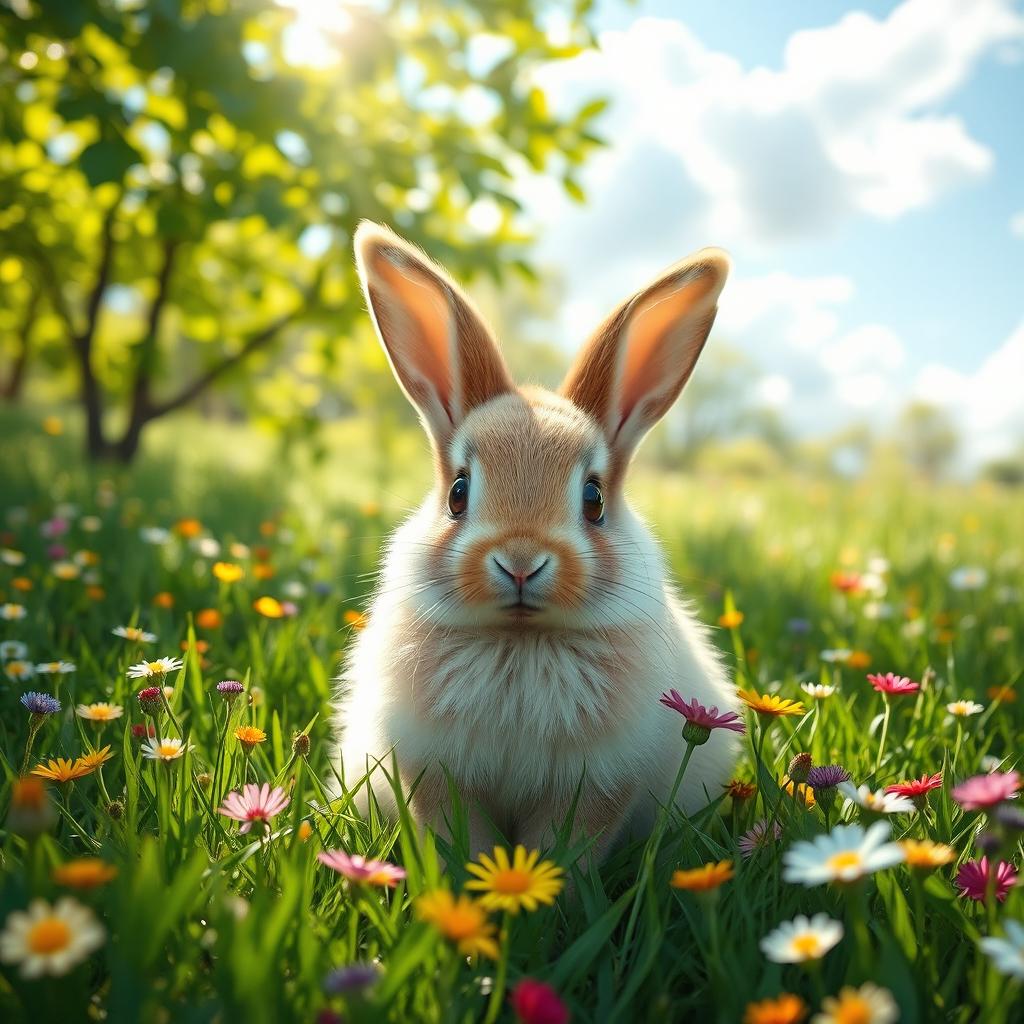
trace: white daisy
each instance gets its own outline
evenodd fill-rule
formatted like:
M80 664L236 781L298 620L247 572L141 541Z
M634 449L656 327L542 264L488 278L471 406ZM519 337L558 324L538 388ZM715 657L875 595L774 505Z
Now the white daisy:
M77 705L76 712L79 717L94 722L105 722L120 718L123 714L123 706L106 702L97 702L89 705L83 704Z
M797 841L784 855L784 880L810 887L830 882L853 882L873 872L902 862L905 858L904 852L897 844L889 842L890 827L886 821L873 823L866 831L860 824L845 824L836 826L829 834L816 837L813 841Z
M1024 979L1024 924L1011 920L1004 921L1005 938L987 937L979 940L979 946L993 960L995 968L1002 974L1012 977Z
M783 923L761 940L760 947L767 958L777 963L797 963L820 959L840 941L844 932L842 924L824 913L819 913L810 918L800 914L791 921Z
M35 673L35 667L31 662L19 659L8 662L4 665L4 673L12 682L21 682L26 681L34 677Z
M27 614L26 608L22 605L8 602L0 605L0 618L9 621L17 621L25 618Z
M150 643L154 642L158 639L156 635L143 630L137 627L118 625L112 631L113 635L138 643Z
M949 579L950 586L954 589L960 591L977 590L983 588L988 580L988 572L982 567L961 567L951 573Z
M170 538L170 532L164 528L156 527L148 527L140 530L141 539L146 543L159 546L165 544Z
M60 660L43 663L37 663L35 666L35 673L42 675L62 675L72 673L76 671L76 667L74 663Z
M965 700L957 700L946 705L947 711L955 717L966 717L978 714L985 710L984 705L973 701Z
M45 900L35 899L26 911L14 911L8 917L0 937L0 957L5 963L19 964L22 977L33 978L46 974L57 976L65 974L103 944L105 936L104 930L91 911L71 898L63 897L51 907Z
M80 527L86 532L92 533L99 532L102 528L102 521L98 516L92 515L86 515L80 521Z
M856 1021L860 1024L894 1024L899 1018L899 1009L890 991L866 981L858 990L846 985L836 997L830 996L823 999L822 1008L823 1012L816 1014L812 1019L811 1024L847 1024L852 1021Z
M9 566L15 567L23 565L26 561L26 557L24 553L15 549L5 548L0 550L0 561Z
M815 700L823 700L833 695L837 692L837 687L831 684L811 683L805 683L801 685L802 690Z
M141 752L146 758L154 760L169 761L179 758L185 753L187 749L191 749L191 745L186 745L182 739L176 738L151 738L142 743Z
M210 559L216 558L220 555L221 549L220 543L215 538L194 538L191 542L192 548L203 557Z
M142 662L132 666L127 671L128 678L151 678L157 676L164 676L181 668L183 663L180 658L172 657L165 657L152 661Z
M28 654L28 646L22 642L14 640L0 642L0 660L18 660L25 659Z
M841 663L847 661L852 653L851 649L827 649L820 652L821 659L829 663Z
M838 791L857 806L878 814L914 813L917 809L912 800L899 794L887 793L883 790L872 791L866 784L856 788L852 782L848 781L838 785Z
M61 560L52 563L50 567L51 574L58 579L65 581L75 580L81 575L81 567L73 561L67 560Z

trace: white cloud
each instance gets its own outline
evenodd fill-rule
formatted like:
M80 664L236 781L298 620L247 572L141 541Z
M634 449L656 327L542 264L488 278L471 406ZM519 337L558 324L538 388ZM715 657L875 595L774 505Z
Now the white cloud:
M1012 216L1009 223L1011 233L1017 237L1024 238L1024 210Z

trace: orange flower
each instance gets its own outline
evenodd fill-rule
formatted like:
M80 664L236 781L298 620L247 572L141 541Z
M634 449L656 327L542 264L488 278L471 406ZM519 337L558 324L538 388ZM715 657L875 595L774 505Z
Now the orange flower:
M1015 703L1017 699L1017 695L1015 691L1012 687L1003 685L988 687L987 696L992 700L1004 703Z
M162 591L155 595L152 602L155 606L166 609L174 608L175 598L170 592Z
M203 528L201 522L195 518L182 518L173 527L174 531L184 538L193 538L199 536L202 532Z
M304 843L310 839L313 833L313 829L311 823L307 820L303 820L300 824L298 830L298 838Z
M199 611L196 615L195 620L197 627L205 629L215 629L220 628L223 624L223 616L217 609L211 608L207 608Z
M244 569L236 563L217 561L212 568L212 573L217 580L227 583L233 583L241 580L244 576Z
M796 784L790 779L784 778L780 785L789 797L801 801L808 808L813 808L816 804L816 800L812 788L804 783Z
M22 592L27 592L32 590L34 585L32 580L27 577L22 577L14 577L11 581L11 586L15 589Z
M867 652L860 650L855 650L850 653L845 662L846 666L852 669L862 669L871 665L871 657Z
M802 716L807 712L802 702L782 698L777 695L761 695L751 690L740 689L737 694L746 705L759 714L773 717L796 716Z
M741 625L744 620L744 614L740 611L734 610L723 613L718 619L719 626L732 629Z
M755 783L748 781L734 779L730 781L726 787L728 795L734 800L739 801L750 799L757 792L757 787Z
M266 740L266 734L264 730L254 726L241 726L235 729L234 734L241 744L247 753L251 752L255 747Z
M59 758L49 760L45 765L41 763L32 770L32 775L60 783L64 783L78 779L92 773L95 767L83 763L81 757L73 762L69 759Z
M367 615L354 609L349 609L344 612L343 619L346 624L351 626L356 629L364 629L367 623Z
M277 531L277 525L271 521L262 521L259 526L260 535L266 538L273 537Z
M261 615L265 617L275 619L283 617L285 613L282 604L274 598L269 596L261 596L253 604L254 609Z
M734 876L732 861L723 861L716 863L708 863L698 868L674 871L669 884L674 888L692 891L706 891L716 889Z
M210 650L210 645L208 641L201 639L196 639L194 646L195 650L201 655L206 653ZM190 648L190 643L186 640L181 641L179 646L182 651L188 651Z
M835 589L843 593L858 593L861 588L861 578L859 573L839 570L832 573L830 577L831 586Z
M85 594L90 600L97 601L103 600L107 594L104 588L98 585L90 585L85 588Z
M253 574L256 579L265 581L273 578L276 574L276 570L270 565L266 563L261 562L253 565Z
M109 744L97 751L90 751L77 759L76 765L81 765L86 767L91 771L100 766L114 756Z
M95 857L83 857L58 866L52 872L53 879L57 884L77 889L91 889L99 887L117 876L117 868Z
M784 994L775 999L771 998L747 1004L742 1024L797 1024L807 1016L808 1008L801 998L792 994Z

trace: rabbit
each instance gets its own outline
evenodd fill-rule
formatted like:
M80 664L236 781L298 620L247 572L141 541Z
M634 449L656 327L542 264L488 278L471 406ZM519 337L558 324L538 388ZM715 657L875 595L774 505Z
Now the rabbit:
M469 299L438 265L386 227L363 221L354 237L357 268L373 322L397 381L418 413L432 446L435 484L425 502L394 532L386 546L378 586L339 680L333 724L345 783L351 788L366 775L385 814L397 811L388 777L394 757L417 824L446 829L450 777L467 809L471 852L487 849L497 828L507 841L547 849L575 805L574 827L599 862L620 838L649 834L658 808L667 801L683 754L682 719L658 702L668 688L724 710L736 708L735 692L707 633L670 584L660 547L623 496L628 465L640 440L680 396L707 338L730 265L724 251L708 248L673 266L615 310L584 346L557 393L514 384L493 336ZM677 801L688 812L720 795L736 758L735 734L718 729L690 761Z

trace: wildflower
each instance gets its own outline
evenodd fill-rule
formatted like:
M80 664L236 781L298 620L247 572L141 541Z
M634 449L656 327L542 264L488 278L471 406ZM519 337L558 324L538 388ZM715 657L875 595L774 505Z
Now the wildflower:
M482 954L496 960L499 954L498 947L494 937L495 926L488 922L485 910L477 903L464 894L454 897L449 890L441 889L423 894L416 902L416 910L420 919L432 924L445 938L456 944L460 953L467 956Z
M321 851L317 856L321 863L347 878L350 882L388 887L393 887L406 876L405 870L387 861L369 859L357 854L349 854L343 850Z
M804 783L798 783L794 780L784 776L779 782L780 788L791 798L802 803L808 808L812 808L816 806L817 801L814 792L808 784Z
M949 714L955 717L962 718L972 716L981 713L985 710L984 705L973 701L965 700L959 700L947 704L946 707Z
M889 841L890 829L888 823L881 821L873 824L866 830L858 824L837 825L829 834L817 837L813 840L794 843L784 856L784 880L810 887L828 882L851 883L875 871L903 862L905 855L900 847Z
M14 640L0 642L0 660L6 661L14 659L18 660L27 658L28 652L28 646L22 642Z
M1018 875L1011 863L1004 861L999 861L993 873L987 857L983 856L978 860L967 861L962 864L955 879L956 886L961 889L961 896L978 901L986 900L988 884L992 882L994 895L1001 902L1005 900L1009 891L1018 881Z
M133 724L131 727L131 734L134 739L142 739L148 737L155 737L157 733L156 727L151 723L143 723L141 724Z
M132 642L141 644L154 642L158 639L156 635L143 630L137 627L119 625L112 630L113 635L126 639Z
M753 797L757 790L756 784L749 781L733 779L729 782L726 787L728 795L735 801L744 801Z
M178 535L184 538L189 539L199 536L202 533L203 527L200 521L195 518L190 517L180 519L174 524L173 529Z
M119 800L113 800L107 805L106 809L107 813L111 819L117 821L123 819L125 808L123 801Z
M801 685L801 689L811 697L816 700L823 700L833 695L837 692L837 687L829 684L813 683L805 683Z
M917 692L920 688L920 684L911 680L907 677L898 676L891 672L884 674L868 674L867 679L875 690L886 695L905 695Z
M231 792L225 797L219 813L233 820L243 822L239 833L248 833L258 821L262 829L278 814L288 806L290 798L281 787L270 788L269 784L265 783L261 787L251 783L244 786L242 792Z
M28 613L26 609L23 605L8 602L0 604L0 619L8 621L16 621L24 619Z
M6 826L9 831L25 837L34 837L45 833L55 824L57 817L43 782L37 777L30 776L23 778L15 779L12 785L11 801L6 820Z
M33 900L27 911L14 911L8 917L0 937L0 959L7 963L19 965L22 977L35 978L45 974L61 977L102 945L105 937L104 930L90 910L68 897L59 899L52 907L42 899Z
M856 805L875 814L913 813L917 809L913 801L907 797L881 790L873 792L868 785L855 786L852 782L846 781L838 787L840 793Z
M58 713L61 709L61 702L56 698L40 692L31 691L22 695L19 702L34 716L40 718Z
M852 650L845 661L846 666L852 669L862 669L868 667L871 663L871 657L867 652L860 650Z
M812 628L812 624L808 619L796 617L787 620L786 627L787 631L794 635L804 635L810 632Z
M117 875L117 868L95 857L83 857L66 863L53 869L52 876L55 883L77 889L93 889L105 884Z
M892 794L912 800L915 806L920 810L924 808L927 802L927 794L931 791L942 786L942 772L930 776L926 773L919 779L893 784L885 787L885 794Z
M148 759L169 762L179 758L189 749L181 738L171 738L149 739L141 744L141 753Z
M239 726L234 733L235 737L242 744L244 751L248 754L257 746L266 740L266 734L264 730L254 726Z
M301 842L307 842L311 837L313 833L313 828L311 824L308 820L303 820L298 827L298 836Z
M745 704L759 714L772 717L797 716L803 716L806 712L803 703L782 698L777 695L761 695L753 691L740 689L737 694Z
M152 661L144 662L131 666L127 672L128 678L144 678L163 677L170 673L181 669L183 664L182 659L173 657L164 657Z
M1016 771L1004 772L997 772L971 777L952 789L951 796L966 811L985 810L1005 800L1012 798L1021 787L1022 781L1020 773Z
M718 623L720 627L732 629L741 625L744 620L744 615L742 611L734 610L725 613L718 617Z
M221 545L216 539L207 537L205 538L194 538L191 542L191 547L204 558L217 558L221 552Z
M206 629L210 630L220 628L223 624L223 616L217 609L211 608L207 608L199 611L196 615L195 621L198 628Z
M51 759L45 764L39 764L32 771L33 775L60 783L65 783L76 780L90 774L95 770L95 766L84 763L80 757L74 761L64 758Z
M154 716L158 715L162 707L162 691L159 687L154 686L144 688L137 693L137 698L141 708L144 713Z
M948 845L927 840L919 840L907 839L899 842L899 846L903 850L908 867L922 869L936 868L949 863L956 857L955 851Z
M310 736L306 733L297 733L293 739L292 744L293 754L298 757L307 757L310 751L311 745Z
M14 567L25 565L26 557L23 552L8 548L4 548L0 550L0 561L9 566Z
M50 569L51 574L56 578L63 581L68 581L77 579L81 572L80 567L72 561L60 560L52 563Z
M820 959L840 941L844 932L842 924L823 913L817 913L811 919L801 914L791 921L781 924L761 940L760 947L768 959L776 963L797 963Z
M24 593L31 592L34 588L34 584L31 578L22 576L18 576L11 579L11 585L14 589Z
M380 977L380 969L374 964L355 963L332 971L324 978L323 987L326 993L333 995L345 995L360 994L372 987Z
M693 698L689 702L685 702L677 690L673 689L661 696L660 702L667 707L678 712L686 721L683 731L683 737L687 742L697 745L705 743L714 729L721 728L740 733L745 733L745 726L736 712L719 712L716 705L708 709Z
M89 751L77 759L77 763L87 767L91 770L99 767L103 764L112 759L114 755L109 744L99 750L93 751Z
M228 583L233 583L241 580L244 576L244 569L238 564L229 562L219 561L214 563L212 570L214 577L221 582Z
M988 687L986 692L988 697L994 701L1004 703L1015 703L1017 699L1016 691L1010 686L1000 685Z
M870 982L866 982L857 989L847 986L842 989L837 997L827 997L823 1000L822 1007L823 1012L815 1015L810 1024L885 1024L894 1024L899 1018L899 1009L892 995L889 991Z
M570 1018L569 1010L552 987L539 981L529 978L523 978L513 988L510 996L513 1009L519 1024L567 1024Z
M716 863L708 863L698 868L674 871L669 884L674 888L698 892L716 889L734 876L733 863L727 860Z
M1006 920L1003 925L1006 933L1006 938L990 937L979 939L979 946L992 960L997 971L1007 976L1024 980L1024 924L1011 920Z
M784 994L776 998L771 998L749 1003L746 1008L743 1019L743 1024L797 1024L805 1019L809 1008L800 997L792 994Z
M162 591L153 596L152 602L155 606L166 609L173 608L175 603L174 595L166 591Z
M34 677L35 673L35 667L33 663L21 659L8 662L4 665L4 672L11 681L21 683Z
M747 859L758 851L767 847L778 841L782 835L782 829L778 822L774 822L770 829L768 819L761 819L739 838L737 845L743 858Z
M216 690L226 702L231 703L244 692L244 687L241 682L234 680L223 680L217 684Z
M347 609L343 615L343 620L345 624L351 626L357 630L365 628L368 620L366 614L354 609Z
M790 779L800 783L806 782L813 763L811 754L807 752L803 752L796 755L792 758L787 769L787 774Z
M816 796L820 797L823 791L832 790L850 779L850 774L846 769L837 764L813 766L808 773L807 782L814 791Z
M833 588L842 593L853 594L859 592L862 588L862 581L859 573L839 570L832 573L830 577L830 583Z
M1007 828L1019 831L1024 831L1024 810L1018 805L1006 803L997 806L994 815L996 819L999 823Z
M825 649L820 652L820 656L822 660L828 663L845 663L852 653L851 649L842 648L837 649Z
M49 662L36 664L35 669L36 673L42 675L63 675L72 673L76 671L76 667L73 663L60 660Z
M274 578L276 571L271 565L264 563L257 563L252 568L253 577L258 580L265 581Z
M267 618L275 619L284 617L285 611L281 603L274 598L269 596L261 596L253 604L254 609L261 615Z
M962 567L954 570L949 577L950 586L955 590L962 591L968 591L981 589L987 584L988 574L985 569L978 567Z
M85 720L102 723L118 719L123 715L123 706L104 702L97 702L89 705L79 704L76 709L76 714Z
M504 910L514 914L522 909L533 911L541 904L552 904L564 885L562 878L563 869L550 860L539 861L540 850L527 851L523 845L516 845L510 861L508 852L502 847L495 845L492 858L481 852L478 863L466 864L467 870L476 877L466 882L465 889L482 892L478 902L488 910Z

